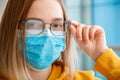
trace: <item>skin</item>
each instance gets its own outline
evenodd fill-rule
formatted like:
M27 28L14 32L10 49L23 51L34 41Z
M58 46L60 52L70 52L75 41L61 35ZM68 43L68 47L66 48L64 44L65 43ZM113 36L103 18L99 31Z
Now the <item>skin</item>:
M69 21L72 25L71 24L70 29L76 41L82 50L87 54L95 61L96 61L103 52L108 49L107 45L106 44L105 33L103 29L101 27L97 26L89 26L80 24L77 22L73 20L69 20ZM39 18L43 20L44 22L51 23L56 18L63 18L63 13L61 7L57 1L55 0L35 0L32 5L28 13L27 18ZM42 71L38 71L31 69L30 68L32 79L35 80L47 80L52 69L51 65L50 67ZM45 25L45 29L50 28L50 25Z

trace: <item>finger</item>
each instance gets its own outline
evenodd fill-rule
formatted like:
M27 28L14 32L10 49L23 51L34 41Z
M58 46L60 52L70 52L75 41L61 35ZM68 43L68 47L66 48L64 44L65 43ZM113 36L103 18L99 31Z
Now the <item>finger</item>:
M79 24L76 30L76 36L79 41L83 40L82 39L82 28L84 27Z
M90 40L93 40L94 39L94 35L96 31L96 28L93 26L90 27L89 36Z
M92 41L95 37L96 32L98 32L102 31L102 28L101 28L97 26L91 26L89 33L89 36Z
M83 29L83 36L82 36L85 43L87 43L89 40L89 27L87 26L86 25Z

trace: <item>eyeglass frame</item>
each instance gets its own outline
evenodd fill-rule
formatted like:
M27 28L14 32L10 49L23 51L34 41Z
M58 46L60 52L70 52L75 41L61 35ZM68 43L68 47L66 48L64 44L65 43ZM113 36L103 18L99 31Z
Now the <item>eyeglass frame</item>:
M43 27L42 31L38 34L39 36L42 32L43 34L43 32L45 29L45 24L49 24L50 25L50 29L49 27L51 33L55 36L63 36L61 35L56 35L52 32L51 27L52 27L52 23L56 22L54 21L53 21L50 23L45 23L42 19L36 18L28 18L25 20L18 21L25 26L26 22L29 20L37 20L42 22L43 23ZM61 20L63 19L59 20L55 20L58 21L63 21L66 25L67 23L68 28L69 27L71 26L71 22L70 24L67 20ZM64 35L65 35L67 31L63 34Z

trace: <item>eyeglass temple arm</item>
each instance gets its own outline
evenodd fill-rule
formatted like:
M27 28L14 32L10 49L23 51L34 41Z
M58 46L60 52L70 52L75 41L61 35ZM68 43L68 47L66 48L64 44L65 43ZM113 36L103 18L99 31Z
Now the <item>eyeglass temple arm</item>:
M23 21L19 21L19 23L24 24L26 23L26 20L21 20Z
M67 21L64 22L67 24L68 27L72 26L71 25L71 23Z

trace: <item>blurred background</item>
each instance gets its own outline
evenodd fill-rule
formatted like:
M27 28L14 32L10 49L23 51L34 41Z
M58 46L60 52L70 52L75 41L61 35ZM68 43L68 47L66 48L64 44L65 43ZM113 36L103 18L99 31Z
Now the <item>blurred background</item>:
M64 0L65 5L67 9L68 15L70 19L76 20L80 23L90 25L99 25L105 29L107 39L107 43L110 48L114 49L114 50L117 54L118 55L120 56L120 0ZM85 70L87 70L92 69L96 72L95 73L96 76L101 78L102 80L106 80L106 78L101 75L101 74L94 70L93 68L94 64L94 62L86 55L82 53L79 49L78 47L78 53L80 53L79 60L80 58L79 62L80 60L80 66L79 64L80 69Z
M68 15L69 19L72 19L78 21L80 23L90 25L99 25L104 28L106 33L107 41L108 46L114 50L117 54L118 55L120 56L120 0L63 0L66 8L67 10ZM82 53L78 47L78 53L80 53L79 57L80 57L79 59L80 63L79 68L83 70L88 70L92 69L95 71L95 74L98 78L99 76L102 80L106 80L106 78L104 77L99 73L93 69L93 68L94 64L94 62L90 59L91 58L83 53L83 51ZM0 0L0 19L2 16L2 14L4 10L7 0Z

